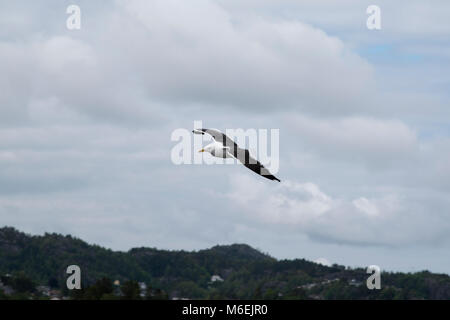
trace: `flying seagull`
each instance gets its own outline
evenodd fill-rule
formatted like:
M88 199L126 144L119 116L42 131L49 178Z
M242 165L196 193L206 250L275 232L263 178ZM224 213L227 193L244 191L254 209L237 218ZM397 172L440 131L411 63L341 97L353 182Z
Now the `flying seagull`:
M217 130L213 129L194 129L192 132L195 134L200 134L204 135L206 133L210 135L214 140L214 142L206 146L198 152L209 152L213 156L221 158L233 158L237 159L246 167L258 174L268 179L272 180L281 181L273 175L258 161L252 157L247 149L243 149L238 146L235 142L223 133Z

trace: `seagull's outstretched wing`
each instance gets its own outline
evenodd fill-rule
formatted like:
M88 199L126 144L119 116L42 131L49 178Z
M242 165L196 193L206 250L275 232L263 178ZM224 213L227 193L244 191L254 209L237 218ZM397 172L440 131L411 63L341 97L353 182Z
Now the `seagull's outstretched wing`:
M238 145L231 139L223 133L218 130L212 129L194 129L192 132L195 134L200 134L204 135L206 133L210 135L216 141L222 144L226 147L229 147L231 153L231 150L234 150L238 148Z
M268 169L267 169L258 161L252 157L247 149L243 149L239 148L237 150L237 155L233 155L245 166L256 173L266 178L271 180L275 180L279 182L281 182L280 180L270 173Z
M261 163L251 156L248 150L240 148L235 142L223 133L217 130L213 129L194 129L193 132L195 134L200 134L204 135L206 133L210 135L216 141L223 144L225 147L229 148L229 153L233 155L237 159L245 166L254 172L268 179L272 180L281 181L269 172Z

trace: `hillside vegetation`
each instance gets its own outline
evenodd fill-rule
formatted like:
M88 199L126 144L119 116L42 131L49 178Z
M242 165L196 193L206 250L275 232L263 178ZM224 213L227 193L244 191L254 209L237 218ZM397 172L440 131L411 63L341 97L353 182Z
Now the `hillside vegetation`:
M329 267L301 259L289 260L277 260L244 244L237 244L225 246L216 246L209 249L192 252L159 250L154 248L135 248L125 252L117 252L87 243L74 237L55 234L46 234L42 236L31 236L8 227L0 228L0 273L3 285L9 285L19 298L29 295L39 297L35 287L44 286L52 288L69 298L90 299L130 297L135 299L156 298L223 299L450 299L450 276L443 274L434 274L427 271L416 273L393 273L383 272L381 276L381 290L369 290L365 284L369 275L364 268L352 269L337 265ZM66 268L70 265L79 265L82 271L82 290L70 293L65 286L67 277ZM148 288L146 294L140 289L138 283L144 284ZM8 298L7 294L0 288L0 298ZM118 290L113 284L117 279L122 285Z

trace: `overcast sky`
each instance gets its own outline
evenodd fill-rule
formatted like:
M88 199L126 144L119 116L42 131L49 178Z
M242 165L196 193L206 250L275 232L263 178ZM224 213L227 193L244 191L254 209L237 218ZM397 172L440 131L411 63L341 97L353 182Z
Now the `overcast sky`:
M47 6L37 1L0 1L0 223L35 235L50 232L69 234L115 250L127 250L136 246L196 250L219 244L246 243L279 258L303 258L353 266L379 265L383 270L415 271L426 270L450 273L450 46L450 1L300 1L289 0L153 1L48 1ZM170 134L178 128L193 129L194 120L201 120L206 128L280 129L280 183L261 178L242 166L210 165L173 165L170 155L175 144ZM71 3L81 7L81 30L66 29L66 8ZM381 30L368 30L366 8L373 3L381 8Z

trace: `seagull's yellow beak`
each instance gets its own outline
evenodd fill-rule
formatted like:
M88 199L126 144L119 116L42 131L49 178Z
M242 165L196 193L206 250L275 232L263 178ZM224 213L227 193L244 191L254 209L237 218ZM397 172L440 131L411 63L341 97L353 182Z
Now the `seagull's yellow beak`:
M202 149L197 152L206 152L204 151L206 150Z

